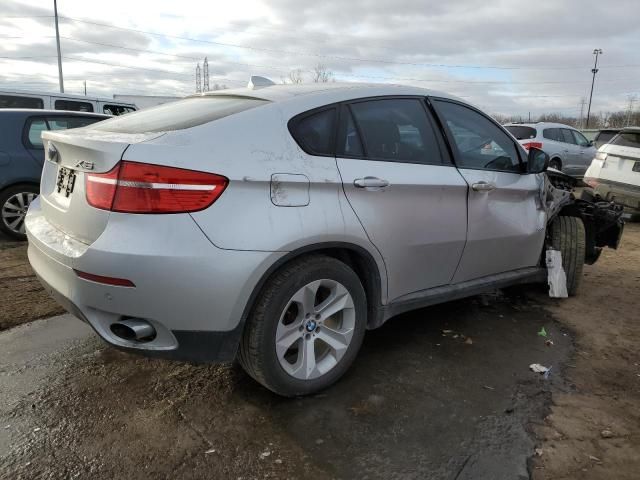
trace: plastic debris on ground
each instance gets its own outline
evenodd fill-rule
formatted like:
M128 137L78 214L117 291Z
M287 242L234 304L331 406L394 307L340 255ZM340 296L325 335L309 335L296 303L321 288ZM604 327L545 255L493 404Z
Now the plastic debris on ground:
M545 327L543 326L539 332L537 334L538 336L547 337L547 333Z
M545 345L549 347L554 345L554 342L551 340L546 340L545 343Z
M531 364L529 367L533 372L538 373L544 374L548 372L550 369L549 367L546 367L540 364L534 363L536 364Z
M556 250L546 250L546 263L548 274L549 296L553 298L567 298L568 294L566 286L566 274L562 266L562 261L561 252Z

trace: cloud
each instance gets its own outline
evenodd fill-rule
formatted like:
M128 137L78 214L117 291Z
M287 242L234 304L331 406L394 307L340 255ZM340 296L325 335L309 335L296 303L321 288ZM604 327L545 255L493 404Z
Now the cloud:
M628 93L638 92L640 72L640 40L636 27L640 7L635 0L619 0L615 6L596 0L541 1L530 7L514 1L458 0L454 2L414 0L384 1L366 0L307 2L296 0L239 0L227 3L205 4L196 0L157 0L150 9L148 3L117 0L101 3L78 0L59 2L65 78L68 91L80 92L86 78L94 94L137 93L185 95L195 90L194 64L207 55L212 82L236 86L245 84L249 74L264 74L277 80L298 67L307 75L318 62L332 69L337 80L403 83L447 91L467 99L490 112L523 115L552 111L577 115L582 97L587 97L591 83L592 51L595 46L604 50L594 92L593 111L624 109ZM54 90L57 79L56 53L51 9L42 7L38 0L4 0L0 28L0 54L14 59L0 59L0 81L3 86L38 85ZM160 34L156 35L81 22L77 18ZM198 42L175 37L186 37L203 40ZM21 60L15 57L42 57Z

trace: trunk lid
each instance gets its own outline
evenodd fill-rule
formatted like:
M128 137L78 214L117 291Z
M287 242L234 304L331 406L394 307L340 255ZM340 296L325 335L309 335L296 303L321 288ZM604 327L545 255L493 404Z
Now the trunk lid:
M85 173L90 172L102 173L111 170L121 159L123 154L129 145L149 140L161 136L162 132L143 134L126 134L93 130L85 128L61 131L48 131L43 133L45 159L40 188L40 196L43 213L48 222L71 237L87 244L93 243L105 229L111 212L92 207L87 203L85 189Z

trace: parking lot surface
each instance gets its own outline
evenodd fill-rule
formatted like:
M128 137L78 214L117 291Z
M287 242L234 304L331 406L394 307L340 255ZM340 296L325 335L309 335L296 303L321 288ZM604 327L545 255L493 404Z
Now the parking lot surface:
M620 252L607 252L596 266L590 267L578 298L552 302L542 289L528 289L525 294L491 295L454 302L396 317L379 329L368 333L354 368L335 386L311 398L284 399L267 392L234 365L196 366L138 357L114 350L98 340L87 326L67 315L30 323L0 333L0 478L370 478L500 479L537 478L599 478L614 471L618 478L631 478L638 469L638 356L630 345L640 336L630 323L637 315L637 298L628 294L638 288L640 229L631 224ZM533 362L553 367L547 379L528 370ZM608 417L586 410L592 396ZM613 438L602 439L604 428L612 429Z

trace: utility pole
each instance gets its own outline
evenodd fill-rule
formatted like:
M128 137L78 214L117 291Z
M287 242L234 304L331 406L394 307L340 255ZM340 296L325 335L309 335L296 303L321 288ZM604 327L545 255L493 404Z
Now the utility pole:
M599 54L600 56L603 52L602 49L593 49L593 53L595 56L595 60L594 67L592 70L593 77L592 78L592 82L589 102L587 115L586 126L587 130L589 128L590 114L594 84L597 71L598 73L597 63Z
M86 79L84 82L84 95L87 96L87 92Z
M54 7L55 29L56 33L57 55L58 62L59 80L59 87L60 93L64 93L64 87L62 67L61 52L59 31L58 20L57 4L57 0L54 0Z
M580 103L580 114L579 125L580 129L584 128L584 122L583 124L584 115L583 117L584 111L584 107L586 104L587 103L585 98L583 97L582 96Z
M625 124L628 127L630 124L631 117L633 113L633 109L635 101L637 100L637 96L633 94L632 94L628 96L628 101L629 101L627 117Z
M209 68L208 61L207 57L204 58L203 67L203 92L208 92L210 88L209 83Z
M198 62L196 69L196 93L200 93L202 92L201 73L201 68L199 63Z

